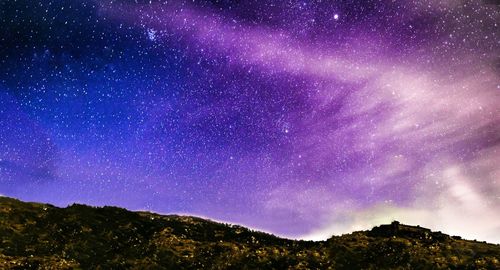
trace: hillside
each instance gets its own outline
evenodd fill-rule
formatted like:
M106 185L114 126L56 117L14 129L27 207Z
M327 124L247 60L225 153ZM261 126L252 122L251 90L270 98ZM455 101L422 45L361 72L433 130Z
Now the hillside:
M113 207L98 208L75 204L66 208L58 208L47 204L27 203L0 196L0 269L500 269L500 245L465 240L423 228L394 223L377 227L369 231L363 231L341 236L335 236L325 241L318 242L289 240L237 226L226 225L194 217L169 215L165 216L143 212L131 212L124 209Z

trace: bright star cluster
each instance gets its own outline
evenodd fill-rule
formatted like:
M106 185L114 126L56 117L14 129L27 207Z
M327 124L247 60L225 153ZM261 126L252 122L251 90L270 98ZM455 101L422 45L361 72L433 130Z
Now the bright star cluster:
M196 215L244 225L289 237L319 239L396 220L471 238L500 243L500 6L494 1L471 0L455 1L423 0L252 1L200 0L181 1L139 0L14 0L0 2L0 194L25 200L46 202L62 206L76 202L94 205L115 205L137 210Z

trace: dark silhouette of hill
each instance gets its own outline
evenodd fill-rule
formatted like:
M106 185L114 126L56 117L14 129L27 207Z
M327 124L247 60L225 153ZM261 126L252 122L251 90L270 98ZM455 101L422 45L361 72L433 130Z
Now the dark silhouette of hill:
M47 204L27 203L0 196L0 269L500 269L500 245L465 240L423 228L394 223L377 227L369 231L362 231L340 236L334 236L324 242L298 241L279 238L269 234L249 230L243 227L218 223L194 217L170 215L165 216L144 212L133 212L114 207L98 208L75 204L66 208L58 208Z

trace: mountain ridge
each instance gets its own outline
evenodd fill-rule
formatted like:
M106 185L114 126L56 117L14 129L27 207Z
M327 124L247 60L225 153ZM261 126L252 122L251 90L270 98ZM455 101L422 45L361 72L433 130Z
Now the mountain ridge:
M225 224L193 216L163 215L142 211L133 212L125 209L111 206L97 207L75 204L62 209L49 204L29 203L6 197L0 197L0 268L5 269L215 269L430 269L500 269L500 245L462 239L458 236L451 236L422 227L402 224L396 221L390 224L384 224L367 231L358 231L320 241L295 240L278 237L268 233L251 230L242 226Z

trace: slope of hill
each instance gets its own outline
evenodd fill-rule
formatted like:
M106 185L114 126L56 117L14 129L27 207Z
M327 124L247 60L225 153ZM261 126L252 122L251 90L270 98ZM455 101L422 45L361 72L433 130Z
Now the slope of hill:
M341 236L335 236L325 241L316 242L287 240L264 233L252 231L242 227L222 224L194 217L169 215L165 216L143 212L132 212L114 207L98 208L75 204L66 208L58 208L47 204L27 203L0 196L0 269L500 269L500 246L481 242L467 241L423 228L394 223L377 227L369 231L363 231Z

